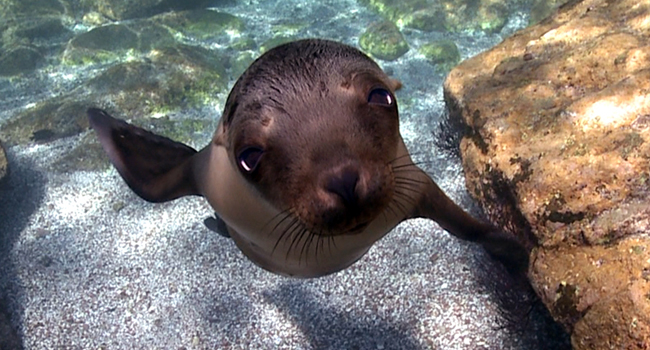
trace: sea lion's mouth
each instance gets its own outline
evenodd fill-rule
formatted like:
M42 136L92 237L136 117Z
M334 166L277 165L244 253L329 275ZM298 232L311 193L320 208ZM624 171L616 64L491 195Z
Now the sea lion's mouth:
M369 224L369 222L363 222L365 223L361 223L353 227L348 231L346 232L349 234L358 234L364 231L365 229Z

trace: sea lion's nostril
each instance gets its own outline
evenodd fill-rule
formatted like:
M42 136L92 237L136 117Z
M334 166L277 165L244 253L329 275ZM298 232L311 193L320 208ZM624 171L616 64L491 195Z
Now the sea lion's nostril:
M333 175L328 181L326 185L326 190L339 196L342 200L345 206L352 206L357 204L358 200L358 196L356 190L359 178L359 173L355 170L347 169L338 174Z
M338 195L346 206L352 206L357 204L358 200L358 196L356 190L359 178L359 173L355 170L345 170L342 172L332 177L328 182L326 188L328 191Z

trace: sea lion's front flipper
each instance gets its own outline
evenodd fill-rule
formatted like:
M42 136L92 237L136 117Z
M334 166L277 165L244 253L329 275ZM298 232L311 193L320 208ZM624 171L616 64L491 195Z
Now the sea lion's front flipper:
M417 201L412 217L420 217L432 219L447 231L455 236L464 240L480 243L489 254L504 264L507 269L514 272L526 272L529 264L529 253L523 245L514 237L489 224L476 219L470 215L452 201L433 181L429 176L422 172L417 178L421 191L421 196Z
M142 198L151 202L163 202L187 195L199 195L193 178L190 158L198 152L188 146L129 124L122 120L116 119L101 109L89 108L88 113L91 127L95 130L102 145L110 160L131 189Z

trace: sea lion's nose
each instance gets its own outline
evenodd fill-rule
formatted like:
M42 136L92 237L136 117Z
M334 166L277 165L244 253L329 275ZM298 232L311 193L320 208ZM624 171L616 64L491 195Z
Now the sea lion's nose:
M325 188L328 191L335 194L341 198L345 206L353 206L357 204L359 198L356 190L359 179L359 174L357 170L347 168L343 170L339 173L332 176L327 182Z

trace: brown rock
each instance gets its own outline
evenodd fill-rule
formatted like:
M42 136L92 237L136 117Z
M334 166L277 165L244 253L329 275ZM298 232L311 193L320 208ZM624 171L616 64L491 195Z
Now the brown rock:
M650 349L650 178L650 3L633 0L586 0L567 3L553 16L512 36L494 48L462 63L450 73L445 85L445 96L452 118L462 118L470 131L461 144L468 188L477 197L493 220L519 235L532 250L529 274L532 284L555 318L572 333L572 344L575 349Z
M5 151L1 142L0 143L0 185L2 185L8 173L8 164L6 156Z

